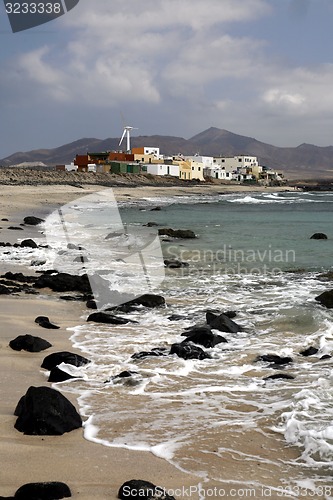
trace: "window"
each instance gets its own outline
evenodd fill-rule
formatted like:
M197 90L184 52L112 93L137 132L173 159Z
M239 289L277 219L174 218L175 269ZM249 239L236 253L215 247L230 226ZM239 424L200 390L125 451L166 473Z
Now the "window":
M198 167L198 171L201 171L201 167Z

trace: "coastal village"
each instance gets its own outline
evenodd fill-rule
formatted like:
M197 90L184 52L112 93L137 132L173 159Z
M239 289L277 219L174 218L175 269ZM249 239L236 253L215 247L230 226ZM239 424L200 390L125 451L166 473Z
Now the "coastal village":
M148 174L156 176L163 176L174 177L186 181L209 181L258 183L264 185L279 185L285 182L283 172L273 170L266 166L261 166L257 157L244 154L233 156L204 156L197 153L191 156L186 156L180 153L169 156L162 155L159 148L146 146L131 148L130 141L130 131L133 127L125 127L124 132L119 144L120 146L126 134L126 151L87 152L86 154L77 154L73 162L68 165L57 165L56 170L63 171L90 172L120 174Z

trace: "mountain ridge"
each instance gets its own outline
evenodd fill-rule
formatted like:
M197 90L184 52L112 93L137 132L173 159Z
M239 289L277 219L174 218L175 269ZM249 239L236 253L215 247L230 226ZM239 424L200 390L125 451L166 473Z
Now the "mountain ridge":
M167 155L176 154L193 155L197 153L206 156L229 156L244 155L257 156L261 165L284 171L287 178L324 178L332 177L333 169L333 145L324 147L303 143L295 147L280 147L262 142L253 137L244 136L216 127L211 127L187 139L176 136L153 135L149 136L145 135L132 137L131 142L132 147L148 146L159 147L161 154ZM0 160L0 166L8 166L25 162L42 162L48 165L67 164L74 160L76 154L85 154L91 152L119 150L119 138L98 139L94 138L82 138L52 149L38 149L26 152L18 152Z

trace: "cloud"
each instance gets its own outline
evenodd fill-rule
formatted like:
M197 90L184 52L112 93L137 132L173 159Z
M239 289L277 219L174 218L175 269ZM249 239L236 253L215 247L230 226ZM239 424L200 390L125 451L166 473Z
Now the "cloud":
M3 110L20 109L20 111L42 109L50 115L65 117L61 129L64 136L77 115L82 120L77 125L77 137L112 130L109 117L121 108L144 133L166 133L188 137L212 125L268 140L275 127L280 127L281 134L293 138L296 133L301 134L304 123L320 122L322 116L327 122L333 111L333 99L332 90L333 68L331 64L311 65L306 63L306 51L302 64L295 65L286 52L280 54L278 45L270 44L269 22L274 23L277 4L270 0L118 0L81 0L75 9L52 24L57 30L56 35L49 38L43 35L20 47L16 56L14 48L7 61L3 61L0 79L0 97ZM288 135L286 124L292 122L294 126ZM281 6L279 23L286 11ZM294 8L299 10L300 3L295 0ZM312 3L308 1L307 14ZM33 40L22 36L20 40Z
M100 0L96 5L82 1L71 13L64 18L63 35L70 38L60 54L57 46L44 46L20 55L7 69L14 79L19 71L25 83L25 95L34 95L37 87L40 93L55 101L78 103L83 99L91 105L110 107L120 102L135 102L160 103L162 92L172 90L180 95L187 95L185 70L197 88L217 78L213 75L217 62L225 75L233 73L235 66L230 64L232 56L237 61L241 55L242 49L249 42L233 40L229 35L209 34L210 28L234 22L244 22L267 11L265 0L250 0L237 2L225 0L221 9L221 0L208 0L204 2L197 0L146 0L139 3L135 0L119 1ZM176 88L184 89L179 93Z
M271 89L264 93L263 97L264 101L271 105L278 106L282 105L293 109L301 107L305 101L305 97L300 94L294 93L288 93L285 91L277 89Z

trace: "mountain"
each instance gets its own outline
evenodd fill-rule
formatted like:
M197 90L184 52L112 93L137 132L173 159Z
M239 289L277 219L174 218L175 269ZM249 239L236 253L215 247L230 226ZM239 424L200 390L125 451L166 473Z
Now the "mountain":
M188 139L179 137L154 135L150 136L139 136L131 138L132 147L146 146L159 147L162 154L169 155L181 153L185 155L192 155L198 152L202 155L213 156L226 155L224 156L245 155L257 156L261 165L284 171L287 178L331 178L333 174L333 146L321 147L309 144L302 144L296 147L283 148L261 142L254 138L240 135L218 128L212 127ZM47 165L70 163L75 158L76 154L81 154L119 149L119 138L110 138L103 140L92 138L84 138L53 149L42 149L26 152L18 152L0 160L0 165L8 166L25 162L42 162Z

